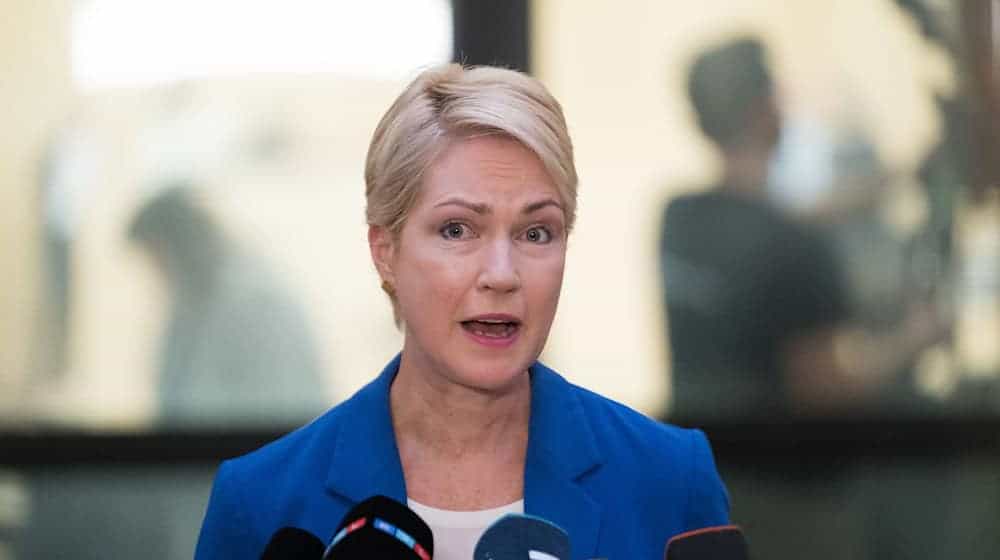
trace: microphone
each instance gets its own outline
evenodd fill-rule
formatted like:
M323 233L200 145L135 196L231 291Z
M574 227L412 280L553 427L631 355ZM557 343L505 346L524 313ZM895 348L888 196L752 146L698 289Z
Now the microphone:
M259 560L318 560L323 556L324 546L319 538L307 531L294 527L283 527L274 533L262 554Z
M533 516L517 514L507 514L488 527L477 543L474 552L474 560L571 560L571 548L568 534L558 526L546 520Z
M417 514L404 505L386 496L376 495L359 503L346 514L338 526L337 530L321 560L368 560L375 557L381 560L431 560L433 553L433 536L430 528Z
M709 527L680 534L673 537L667 542L665 560L748 560L748 551L746 542L740 527L733 525Z

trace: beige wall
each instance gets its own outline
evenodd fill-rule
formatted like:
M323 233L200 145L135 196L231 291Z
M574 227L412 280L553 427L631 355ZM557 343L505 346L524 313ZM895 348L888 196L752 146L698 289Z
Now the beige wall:
M3 279L0 295L0 388L0 410L9 411L18 405L29 365L32 335L40 327L37 323L39 272L37 229L37 158L49 130L66 112L73 99L69 84L66 28L68 0L15 0L4 5L0 25L0 104L4 131L0 135L0 269Z

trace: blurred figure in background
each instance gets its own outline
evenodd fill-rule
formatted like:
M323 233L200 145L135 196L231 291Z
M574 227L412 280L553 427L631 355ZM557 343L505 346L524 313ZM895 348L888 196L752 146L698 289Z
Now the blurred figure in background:
M327 408L318 353L304 313L262 264L238 248L206 211L193 202L191 192L185 185L175 185L155 196L137 213L128 230L128 238L143 248L166 280L170 296L170 318L164 334L159 367L160 420L166 425L225 427L255 425L272 426L299 422Z
M865 138L854 137L832 149L828 168L812 170L831 180L818 190L794 193L835 204L816 205L827 229L809 224L771 193L776 150L784 127L763 45L754 38L742 38L700 53L689 72L688 92L702 130L720 151L724 173L707 192L675 198L665 209L660 249L671 350L675 416L692 420L761 416L786 419L795 415L858 412L898 413L899 385L923 350L947 337L949 329L933 302L909 297L903 289L887 294L863 317L856 263L844 260L845 245L854 243L855 252L870 253L882 234L873 215L886 174ZM892 471L860 463L801 469L785 463L772 479L752 469L727 472L734 495L752 496L750 503L734 502L734 518L742 520L760 557L778 557L808 549L813 558L938 558L945 547L940 519L954 513L954 498L947 464ZM901 264L867 254L861 256L871 275L895 275ZM856 239L828 237L833 223Z
M853 323L842 271L834 252L820 232L788 216L767 200L767 180L773 155L781 135L782 121L763 45L754 38L742 38L711 49L698 56L689 73L689 93L700 127L722 155L723 175L709 191L673 199L664 212L660 250L672 360L674 415L681 418L698 418L826 413L877 404L883 388L927 346L940 339L946 333L939 320L924 305L909 309L901 321L877 333Z

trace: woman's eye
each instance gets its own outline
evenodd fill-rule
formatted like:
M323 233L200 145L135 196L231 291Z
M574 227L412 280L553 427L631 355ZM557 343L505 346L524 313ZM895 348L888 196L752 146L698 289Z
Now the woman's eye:
M525 237L529 242L542 244L550 242L552 236L548 229L541 227L533 227L525 232Z
M442 227L440 231L442 236L446 239L461 239L467 236L469 232L468 228L464 224L458 223L449 223Z

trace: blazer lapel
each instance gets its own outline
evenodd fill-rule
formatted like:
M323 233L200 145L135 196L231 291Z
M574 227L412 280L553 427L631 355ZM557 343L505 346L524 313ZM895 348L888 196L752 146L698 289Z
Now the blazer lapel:
M532 403L525 477L525 512L554 522L570 534L574 558L587 558L595 555L601 522L601 508L581 484L581 479L588 473L599 467L603 461L581 404L572 390L572 386L557 374L540 363L531 368L532 382Z
M396 355L377 378L344 404L342 423L335 441L326 486L329 491L343 496L356 503L376 494L381 494L406 504L406 489L389 407L389 388L399 368L400 356Z

